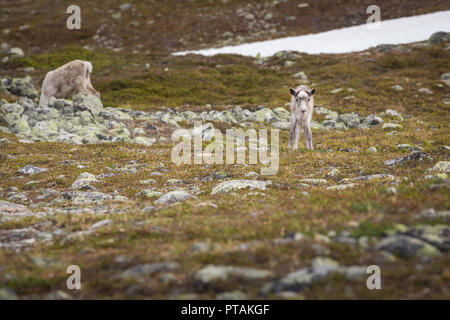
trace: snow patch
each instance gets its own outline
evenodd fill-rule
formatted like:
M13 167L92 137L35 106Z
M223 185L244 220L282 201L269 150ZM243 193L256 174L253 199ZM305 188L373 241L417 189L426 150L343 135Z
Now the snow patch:
M219 48L215 48L195 51L187 51L174 53L174 55L199 54L209 56L220 54L236 54L248 56L256 56L259 54L263 57L271 56L277 52L283 50L297 51L312 54L328 53L332 54L345 53L357 51L362 51L381 44L402 44L422 41L426 40L434 33L440 31L450 32L450 10L433 13L382 21L381 22L378 29L373 30L366 24L333 30L321 33L290 37Z

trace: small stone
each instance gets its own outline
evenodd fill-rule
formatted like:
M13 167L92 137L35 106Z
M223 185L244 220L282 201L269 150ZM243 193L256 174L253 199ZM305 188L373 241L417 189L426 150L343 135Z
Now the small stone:
M432 95L433 93L434 92L427 88L421 88L418 90L420 93L429 94L427 95Z
M354 113L347 113L345 114L340 114L337 120L339 121L337 122L343 122L347 127L352 128L358 128L360 125L361 120L358 114Z
M0 300L18 300L19 298L17 294L12 289L6 288L1 288L0 291Z
M403 258L420 257L418 256L429 257L436 257L441 255L438 249L424 241L407 236L401 235L396 235L394 236L390 236L382 240L376 247L377 250L384 250L397 255Z
M374 174L370 175L366 175L357 177L352 179L354 181L369 181L377 179L386 179L393 180L396 178L392 175L386 174Z
M358 266L352 266L344 268L343 272L346 278L351 281L359 281L366 277L367 275L367 269L366 267Z
M422 210L418 215L419 217L429 219L437 219L441 218L445 220L450 220L450 210L438 211L437 212L434 208L430 208L428 209Z
M398 149L404 151L423 151L423 148L419 146L408 144L400 144L396 146L397 148Z
M273 18L273 14L270 12L269 12L265 14L264 19L265 20L271 20Z
M329 243L330 241L329 237L326 236L321 234L315 234L314 237L314 241L316 241L320 243Z
M392 186L392 187L387 188L386 191L387 194L392 196L396 196L397 195L397 191L395 187Z
M216 297L217 300L246 300L247 298L246 294L241 291L235 290L237 291L226 292L219 294Z
M83 172L85 173L80 174L76 180L71 186L71 189L74 190L79 190L83 188L84 187L88 186L92 183L100 182L99 181L94 175L87 172Z
M19 57L24 57L25 55L22 49L17 47L16 47L9 49L9 54Z
M127 3L120 5L119 7L121 11L125 11L133 7L133 4Z
M390 167L396 166L402 164L413 164L417 161L421 161L427 158L427 154L420 152L414 152L410 154L410 155L398 158L387 160L383 163L387 166L392 166Z
M38 174L44 172L48 171L48 169L44 168L40 168L32 165L28 165L18 170L19 173L30 175Z
M111 18L117 20L121 19L122 16L120 12L116 12L118 13L113 13L111 16Z
M205 252L209 250L209 245L207 243L203 242L197 242L199 243L194 243L191 247L191 251L196 252Z
M446 73L442 75L440 79L443 82L448 86L450 87L450 73Z
M110 219L104 219L106 220L102 220L95 223L90 227L90 230L95 230L103 227L109 225L110 225L114 222Z
M373 115L368 115L370 116L365 117L361 124L360 124L359 128L364 129L364 128L376 126L381 124L384 122L383 119L377 116Z
M124 271L120 276L120 277L125 279L130 278L137 278L137 279L156 273L166 271L173 271L179 269L180 265L176 262L163 262L161 263L153 263L145 264L134 266Z
M194 274L194 280L202 284L207 284L218 281L224 281L231 277L241 278L243 279L252 280L263 279L271 276L272 272L265 270L249 268L244 267L224 266L208 265Z
M336 94L343 91L345 89L341 88L338 88L331 90L330 93L335 94Z
M255 16L251 13L249 13L245 15L245 19L248 20L254 20L255 18Z
M349 183L351 184L344 184L332 186L326 188L326 190L339 191L348 189L353 188L357 185L353 183Z
M403 117L401 116L399 112L396 111L391 109L387 109L385 112L386 115L396 119L399 121L403 121Z
M381 128L381 129L386 130L402 130L403 128L400 124L390 123L384 123Z
M139 195L145 198L150 199L154 197L159 197L163 194L161 192L151 189L142 189L139 193Z
M440 31L442 32L437 32L432 34L428 40L428 43L432 45L434 44L438 44L443 43L450 40L450 33L444 32Z
M0 217L3 216L13 216L11 217L20 216L26 216L31 215L31 213L28 208L24 205L0 200Z
M305 72L303 71L297 73L293 76L296 78L303 80L308 80L308 78Z
M156 184L157 182L156 180L152 179L148 179L146 180L142 180L141 179L140 184L146 185L151 184Z
M141 128L137 127L138 128L135 128L132 130L133 134L137 136L138 135L145 135L145 131Z
M450 172L450 161L439 161L432 169L431 167L431 171L444 173L449 174Z
M243 189L247 189L254 190L252 189L266 190L266 187L271 184L271 181L244 180L229 180L231 181L227 181L223 182L215 187L213 189L211 193L212 195L220 193L224 193L238 190Z
M334 178L338 177L342 174L341 173L338 169L335 168L333 169L329 172L328 172L327 176Z
M284 66L287 68L289 68L295 65L295 62L288 60L284 62Z
M374 146L372 146L368 148L367 151L371 153L377 153L378 151L376 147Z
M335 261L328 258L320 257L313 260L311 267L301 269L297 271L293 272L274 282L266 284L261 290L261 295L266 295L271 293L284 292L284 291L299 292L309 287L313 284L325 278L331 274L340 270L339 264Z
M177 278L176 277L173 273L165 273L161 275L161 279L162 283L167 284L165 285L176 282Z
M156 141L156 139L154 138L148 138L140 136L135 138L134 137L133 143L143 145L149 147L153 145Z
M397 84L397 85L392 86L392 90L393 88L394 90L399 92L404 91L404 88L401 86Z
M184 191L173 191L161 196L157 201L156 199L155 204L165 205L183 201L193 198L190 194Z
M80 93L79 93L73 96L73 107L75 112L78 111L83 111L87 110L92 113L92 115L96 116L100 114L103 110L103 105L101 101L97 96L93 95L87 95Z
M329 182L325 179L312 179L306 178L308 179L304 179L298 180L302 183L309 184L325 184Z
M299 241L305 239L305 235L303 233L297 232L292 232L288 234L282 239L288 240Z
M75 204L83 204L102 203L108 201L112 201L123 202L127 201L127 197L117 196L113 196L99 192L92 192L72 191L62 192L62 195L54 201L62 201L66 200L71 201Z
M45 299L48 300L72 300L73 298L72 296L65 292L61 290L57 290L57 291L52 292L45 295Z

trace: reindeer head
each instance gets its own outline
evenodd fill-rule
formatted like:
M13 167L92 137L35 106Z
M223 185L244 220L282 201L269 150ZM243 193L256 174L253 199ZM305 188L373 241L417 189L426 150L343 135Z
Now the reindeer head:
M295 97L296 103L299 108L302 112L306 112L307 110L308 103L310 102L311 97L315 94L316 90L315 88L309 90L307 89L301 89L297 91L291 88L290 91L291 95Z

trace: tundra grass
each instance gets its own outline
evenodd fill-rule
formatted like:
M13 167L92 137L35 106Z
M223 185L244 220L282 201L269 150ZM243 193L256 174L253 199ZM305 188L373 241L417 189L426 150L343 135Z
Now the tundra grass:
M357 112L363 115L394 109L404 114L403 129L391 136L381 129L334 131L318 131L313 133L316 150L289 151L287 147L288 131L281 131L280 166L277 175L259 178L273 182L263 194L240 191L233 194L211 195L211 189L222 181L199 182L203 178L220 171L235 179L244 179L250 171L259 172L260 166L174 165L170 158L172 143L158 143L149 148L123 143L78 146L55 143L22 144L15 136L0 133L0 138L8 138L11 143L0 146L1 199L6 199L8 188L15 187L28 193L28 203L33 211L41 211L37 197L46 187L65 192L79 175L86 171L96 175L107 172L112 165L127 166L131 160L144 165L136 174L116 171L116 175L94 185L99 192L110 193L115 191L131 200L121 204L105 204L111 209L109 214L57 214L44 219L30 218L2 223L3 230L29 227L44 228L56 227L68 232L87 230L93 223L108 218L114 222L79 241L63 243L57 237L52 244L36 244L32 250L16 253L5 250L0 251L0 285L15 290L21 297L34 298L56 290L65 290L66 266L73 264L81 266L83 290L69 293L76 298L184 298L195 292L196 298L213 298L222 291L242 290L251 298L258 298L262 282L232 281L208 287L199 287L193 280L193 273L208 264L248 266L274 271L274 279L307 266L320 254L314 245L318 243L327 250L329 256L344 265L381 265L383 272L383 291L368 291L365 282L349 282L338 276L318 283L297 298L349 298L384 299L449 298L448 252L439 258L424 262L418 258L389 261L380 253L336 242L323 242L319 236L347 231L356 238L366 237L376 241L392 228L430 223L417 215L422 209L450 210L448 187L441 181L422 179L435 162L449 159L448 110L449 88L439 81L440 75L450 69L450 51L437 46L430 48L412 48L410 53L382 54L372 51L370 56L357 54L308 56L303 54L293 60L294 66L285 67L284 61L274 58L261 65L252 58L222 55L214 57L189 56L185 57L127 55L111 51L89 51L79 47L65 48L11 62L8 75L22 75L17 67L34 66L33 76L38 79L57 64L79 57L94 61L93 85L101 92L105 106L126 107L148 111L173 107L183 110L207 110L206 104L217 110L237 105L255 110L260 104L270 108L283 107L289 100L289 88L299 82L292 75L304 70L318 91L316 101L318 105L340 112ZM166 185L168 179L183 179L183 187L198 187L197 199L152 211L142 211L144 207L154 205L154 199L144 199L137 194L145 187L139 181L152 178L157 182L150 187L166 192L177 188ZM117 280L117 275L135 264L177 260L181 265L170 282L164 282L161 273L141 280ZM359 183L356 188L337 192L325 189L342 179L377 173L391 174L398 178L397 195L388 194L389 181ZM419 145L432 159L406 166L386 167L383 161L409 154L395 147L404 143ZM17 179L17 169L29 164L51 169L39 175ZM329 182L325 186L303 187L299 180L304 178L326 178ZM307 240L282 244L276 241L294 232L305 233ZM197 242L209 243L207 252L194 252L190 247ZM32 261L37 257L49 258L49 265L43 268ZM332 167L339 169L341 176L335 179L327 176ZM432 96L417 92L422 86L433 90ZM390 87L400 84L405 90L397 93ZM150 176L153 171L162 171L162 178ZM367 153L369 146L376 146L378 153ZM27 186L29 180L38 180L38 184ZM336 94L330 92L337 87L344 90ZM339 149L353 149L358 152L344 152ZM160 170L161 162L167 171Z

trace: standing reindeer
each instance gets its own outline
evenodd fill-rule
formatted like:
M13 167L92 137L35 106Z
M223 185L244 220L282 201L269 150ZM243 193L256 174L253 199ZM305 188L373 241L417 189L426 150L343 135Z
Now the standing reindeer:
M294 89L290 88L291 98L291 125L289 143L289 148L292 148L292 144L295 138L293 149L297 149L302 127L304 127L305 132L306 144L307 149L313 150L311 124L314 108L314 99L313 95L317 92L315 88L311 89L306 85L302 85Z
M39 106L46 106L49 102L51 97L60 98L65 98L75 93L80 92L87 95L92 94L100 98L100 93L93 88L90 77L93 70L92 64L88 61L74 60L54 70L47 73L43 81Z

